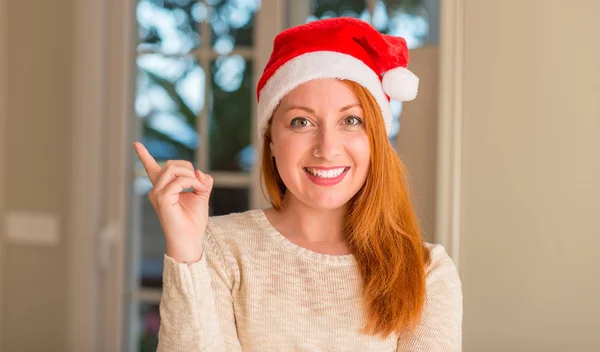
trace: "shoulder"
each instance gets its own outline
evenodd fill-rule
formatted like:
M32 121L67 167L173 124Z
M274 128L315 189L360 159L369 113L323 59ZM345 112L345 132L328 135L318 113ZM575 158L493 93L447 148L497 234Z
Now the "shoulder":
M456 266L442 245L437 244L423 243L430 252L430 263L426 269L426 298L423 312L417 327L413 332L408 332L399 338L398 345L398 350L425 351L462 351L462 324L463 306L461 285Z
M225 215L213 216L209 217L207 226L212 233L223 232L239 232L243 233L255 229L259 227L258 218L258 214L259 210L254 209L243 212L233 213Z
M254 241L258 239L260 233L264 232L260 217L260 210L248 210L248 211L216 216L212 216L208 219L206 235L207 240L216 242L222 250L229 248L245 248L249 241Z
M430 250L430 262L426 269L426 279L428 291L432 290L439 291L438 293L443 293L456 296L457 298L462 297L461 282L457 268L453 260L449 255L443 245L424 242L425 247Z

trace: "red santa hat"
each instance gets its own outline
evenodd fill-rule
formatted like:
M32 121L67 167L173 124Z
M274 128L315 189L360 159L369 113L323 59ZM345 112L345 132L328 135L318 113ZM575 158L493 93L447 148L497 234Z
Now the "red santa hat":
M391 132L392 116L389 102L390 98L400 101L409 101L416 97L418 86L418 78L406 68L409 61L409 54L406 42L403 38L382 34L366 22L352 18L334 18L315 21L282 31L275 39L273 51L257 86L258 112L258 131L262 139L262 133L279 102L285 95L299 85L308 81L321 78L334 78L351 80L361 85L370 91L380 107L388 134Z

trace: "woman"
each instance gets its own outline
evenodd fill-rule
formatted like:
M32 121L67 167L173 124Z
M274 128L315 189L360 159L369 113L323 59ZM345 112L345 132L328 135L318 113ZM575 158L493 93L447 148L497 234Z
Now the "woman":
M187 161L168 161L162 170L140 143L134 146L154 186L148 195L158 215L167 240L158 351L461 351L462 293L456 268L442 246L423 242L405 184L403 166L386 137L392 123L388 96L404 101L415 98L418 80L407 68L408 52L404 39L383 35L361 20L345 18L316 21L281 32L275 40L274 50L258 85L258 129L262 143L262 175L272 208L208 218L208 201L213 178L197 170ZM194 188L193 192L180 192L185 188Z

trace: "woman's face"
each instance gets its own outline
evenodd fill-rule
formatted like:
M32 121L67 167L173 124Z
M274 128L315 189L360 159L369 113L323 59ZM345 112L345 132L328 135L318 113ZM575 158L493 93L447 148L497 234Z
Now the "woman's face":
M363 112L358 99L349 87L337 79L320 79L307 82L294 89L283 98L273 116L271 131L272 140L270 153L274 156L278 171L288 190L286 197L292 197L313 208L322 209L335 209L344 205L358 192L365 182L369 168L370 158L370 146L364 123Z

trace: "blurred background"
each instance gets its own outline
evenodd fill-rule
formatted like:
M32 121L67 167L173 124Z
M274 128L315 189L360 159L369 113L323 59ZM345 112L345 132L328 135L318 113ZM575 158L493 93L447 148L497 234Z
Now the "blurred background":
M367 20L381 32L406 38L411 52L410 69L421 78L419 98L407 103L391 102L395 120L391 141L410 172L412 193L426 241L443 244L460 270L464 297L464 351L600 351L600 78L599 1L587 0L219 0L0 0L0 351L156 351L164 238L146 194L151 186L133 151L132 141L142 141L157 160L186 159L216 179L210 208L213 216L269 206L261 192L256 171L255 86L268 59L274 36L284 28L322 18L346 16Z

